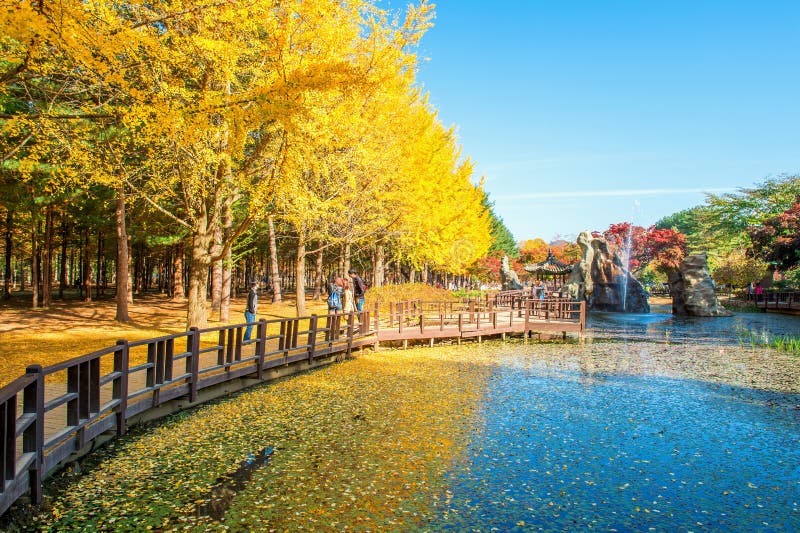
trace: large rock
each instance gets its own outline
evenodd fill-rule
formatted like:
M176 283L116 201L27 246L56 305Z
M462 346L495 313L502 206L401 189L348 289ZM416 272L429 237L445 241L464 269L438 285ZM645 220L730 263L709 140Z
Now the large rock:
M517 273L512 269L510 268L508 256L506 254L501 261L501 266L500 273L502 286L503 290L521 290L523 287L519 280Z
M707 256L704 252L687 256L680 265L678 271L673 271L669 277L670 292L673 300L673 314L680 315L713 317L718 316L729 316L733 314L720 305L714 290L714 283L709 273L707 265Z
M637 313L650 313L650 308L647 294L640 282L634 278L616 255L609 250L607 242L603 238L593 237L589 231L583 231L576 240L582 251L582 259L573 269L567 284L567 289L572 297L586 300L589 309L609 311Z

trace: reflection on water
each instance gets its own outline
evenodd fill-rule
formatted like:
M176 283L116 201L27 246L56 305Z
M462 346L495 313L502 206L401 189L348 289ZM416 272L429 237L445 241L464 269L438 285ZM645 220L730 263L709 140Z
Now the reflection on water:
M221 520L230 506L238 492L247 486L254 471L267 463L272 456L274 450L271 446L263 449L256 453L249 454L239 465L237 470L229 473L217 479L216 483L204 501L196 505L196 516L201 517L208 516L215 520Z
M437 524L448 530L563 531L590 529L604 531L708 531L800 531L800 396L662 377L601 374L569 371L518 357L497 370L491 380L483 411L483 422L469 445L465 459L454 467L447 505Z
M730 317L693 317L673 316L669 305L654 305L650 314L613 313L592 311L587 315L587 328L589 338L627 340L640 340L680 342L717 343L727 345L739 345L737 331L743 329L760 334L763 330L769 332L770 336L800 334L800 316L784 315L772 313L737 313Z

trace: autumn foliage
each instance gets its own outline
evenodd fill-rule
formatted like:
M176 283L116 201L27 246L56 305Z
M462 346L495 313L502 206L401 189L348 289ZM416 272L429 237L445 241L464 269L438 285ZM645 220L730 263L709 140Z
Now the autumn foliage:
M9 2L0 17L0 151L3 155L0 205L6 212L17 250L9 253L32 261L32 279L52 279L53 229L61 223L67 234L79 228L85 269L106 259L90 255L92 240L109 241L96 248L126 250L127 234L140 246L159 246L179 263L189 265L187 326L205 325L210 271L226 271L219 279L229 279L236 248L263 241L264 221L275 222L286 237L280 242L296 267L293 276L304 280L306 259L339 248L349 264L351 250L358 250L380 280L387 260L405 268L460 275L491 246L490 213L468 157L462 155L453 127L444 126L416 80L416 45L433 20L433 7L424 0L401 13L382 9L376 2L305 0L194 3L181 0L115 3L68 0L61 2ZM117 280L127 280L128 260L126 254L110 258ZM298 283L297 312L305 315L304 287ZM88 291L94 281L88 273L82 277ZM33 307L40 305L34 282ZM51 290L45 285L45 307Z
M662 270L677 269L686 254L686 236L672 229L660 229L653 226L646 228L635 226L627 222L613 224L603 234L609 245L619 256L628 255L630 270L640 270L650 264Z
M750 234L755 251L760 254L767 261L775 262L781 269L788 270L800 264L800 195L794 205L780 214L766 219L760 226L751 227Z

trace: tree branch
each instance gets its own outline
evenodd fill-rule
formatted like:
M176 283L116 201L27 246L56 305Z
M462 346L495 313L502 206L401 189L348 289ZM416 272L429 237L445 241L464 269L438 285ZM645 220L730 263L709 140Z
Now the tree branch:
M218 7L230 3L228 0L211 4L192 7L182 11L168 14L158 18L145 20L132 25L129 29L136 29L143 26L150 25L165 21L191 13L201 11L209 8ZM121 29L111 31L109 35L115 35L121 32L123 30Z

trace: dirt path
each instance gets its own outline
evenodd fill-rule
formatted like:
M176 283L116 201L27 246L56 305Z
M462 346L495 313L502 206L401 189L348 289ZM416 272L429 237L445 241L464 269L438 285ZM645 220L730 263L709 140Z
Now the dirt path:
M186 322L186 302L173 302L164 295L147 295L136 299L129 309L132 323L122 324L114 320L116 309L114 300L103 300L86 303L76 301L56 302L48 309L33 310L22 306L20 299L0 307L0 386L8 383L24 373L27 366L33 364L49 365L112 345L119 339L138 340L184 331ZM295 315L295 304L293 298L281 303L271 304L265 294L259 307L258 318L271 319ZM232 299L230 324L244 322L243 313L247 298L243 296ZM313 302L309 300L307 304L309 313L326 312L324 301ZM209 326L223 325L218 320L218 313L212 312L208 303Z

